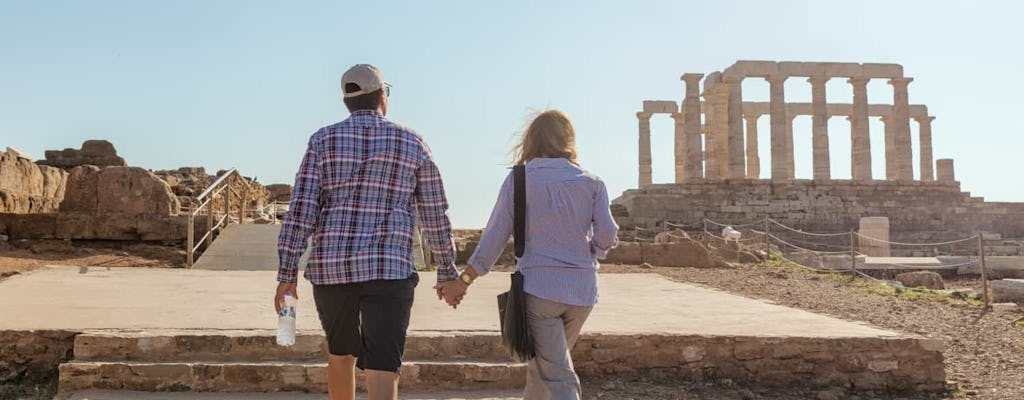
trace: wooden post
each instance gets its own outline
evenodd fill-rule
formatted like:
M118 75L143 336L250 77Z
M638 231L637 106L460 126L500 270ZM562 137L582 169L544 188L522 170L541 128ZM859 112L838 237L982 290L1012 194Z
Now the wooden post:
M245 220L245 209L248 198L249 191L248 188L242 189L241 197L239 205L239 224L244 224Z
M850 246L851 266L851 270L854 276L857 274L856 265L856 261L855 238L855 232L851 230L850 233Z
M230 186L230 180L228 180L228 187L225 192L224 201L224 208L225 228L230 222L230 218L231 212L230 208L231 202L231 198L233 190Z
M979 232L978 235L978 246L979 262L981 274L983 297L983 309L986 311L990 309L991 305L991 300L989 292L989 283L987 277L987 271L985 258L983 234Z
M213 229L214 219L214 209L213 198L211 198L207 204L208 207L206 207L207 225L206 233L207 233L205 242L208 249L212 243L213 236L211 233Z
M194 260L194 215L194 211L193 209L194 205L191 201L188 206L187 229L187 238L186 242L187 248L187 267L190 268L193 266Z

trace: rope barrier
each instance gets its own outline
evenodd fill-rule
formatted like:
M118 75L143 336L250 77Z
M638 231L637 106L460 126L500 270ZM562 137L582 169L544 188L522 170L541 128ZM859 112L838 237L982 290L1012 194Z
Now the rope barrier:
M779 238L774 235L769 235L770 238L794 248L809 252L822 254L827 255L839 255L837 254L846 255L850 255L850 250L838 251L821 251L804 248L793 244L783 240Z
M967 238L954 240L945 242L929 243L907 243L888 241L867 236L859 233L855 233L858 237L879 243L902 246L942 246L961 243L969 241L977 240L978 235Z
M807 232L800 230L784 225L773 219L769 219L769 221L782 228L798 233L813 236L825 237L829 237L848 236L850 232L836 233L830 233L826 234Z
M734 229L738 229L743 227L758 226L763 224L760 222L741 224L736 224L732 225L728 224L724 224L707 218L704 218L703 220L712 224L724 227L733 227Z

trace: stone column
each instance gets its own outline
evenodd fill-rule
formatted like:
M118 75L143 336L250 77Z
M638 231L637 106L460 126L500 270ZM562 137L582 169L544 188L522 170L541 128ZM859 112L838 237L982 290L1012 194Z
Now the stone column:
M852 114L849 119L851 127L852 166L851 167L853 181L872 181L872 165L867 90L867 84L870 78L862 78L858 77L847 80L853 87L853 97Z
M896 154L894 128L895 124L891 116L882 116L880 119L884 126L885 150L885 166L886 180L896 180L897 178Z
M788 165L786 156L787 152L787 128L788 120L786 114L785 102L784 83L787 77L778 75L774 75L766 78L770 85L771 159L771 179L776 179L783 180L792 178L789 174Z
M826 87L829 77L825 76L817 76L807 79L812 86L812 117L813 179L818 180L830 180L831 176L829 147L828 126L829 117L827 108Z
M760 179L760 164L758 142L757 121L760 115L756 114L750 115L743 115L746 122L746 179Z
M703 96L704 98L704 127L705 139L704 148L704 165L705 177L708 179L716 179L720 178L717 154L717 134L715 124L716 115L718 111L715 106L714 97L714 91L711 83L705 80Z
M893 131L894 135L894 143L896 154L894 160L897 173L896 180L913 180L913 173L911 139L911 134L909 122L909 100L907 87L914 78L893 78L889 80L889 84L893 86L894 90L893 122L895 126Z
M639 123L639 188L643 189L649 186L653 183L652 176L651 138L650 119L653 113L643 112L636 112Z
M703 160L701 128L701 110L699 84L704 75L697 73L686 73L681 78L686 84L686 93L682 105L682 109L684 117L684 159L683 168L685 181L703 178Z
M682 183L684 180L685 141L684 126L684 122L683 113L675 112L669 116L674 120L674 183Z
M742 83L743 77L729 75L723 78L723 82L728 86L728 115L727 119L728 129L728 137L727 152L728 158L727 169L728 173L726 176L730 179L745 179L744 134L743 118Z
M787 179L795 179L795 159L794 136L794 121L797 115L787 115L787 120L786 127L787 131L786 136L786 151L785 155Z
M730 139L729 116L729 86L723 82L719 81L713 88L714 91L715 123L714 131L716 132L716 155L718 174L720 178L725 179L730 178L730 158L729 153Z
M931 116L915 117L919 125L920 164L920 181L934 181L933 164L932 137L931 124L935 117Z
M954 182L956 181L954 169L954 159L940 159L936 161L936 169L938 181L943 182Z

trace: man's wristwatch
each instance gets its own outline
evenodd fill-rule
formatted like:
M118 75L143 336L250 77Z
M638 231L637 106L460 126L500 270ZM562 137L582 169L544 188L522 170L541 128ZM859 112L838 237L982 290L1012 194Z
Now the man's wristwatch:
M468 286L472 284L474 280L475 279L468 274L464 272L463 272L457 277L460 281Z

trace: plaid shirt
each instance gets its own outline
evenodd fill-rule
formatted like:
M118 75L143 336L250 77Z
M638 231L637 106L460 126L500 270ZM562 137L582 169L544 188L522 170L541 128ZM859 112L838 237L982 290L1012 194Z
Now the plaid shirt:
M414 271L413 248L415 216L418 209L423 234L437 264L439 282L457 279L454 238L447 212L448 206L440 173L423 138L410 129L387 120L377 111L359 110L342 122L321 129L312 135L296 178L288 214L284 219L278 242L280 265L277 279L281 282L297 282L299 259L309 243L311 249L304 276L314 284L322 285L408 278Z

